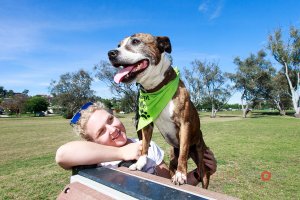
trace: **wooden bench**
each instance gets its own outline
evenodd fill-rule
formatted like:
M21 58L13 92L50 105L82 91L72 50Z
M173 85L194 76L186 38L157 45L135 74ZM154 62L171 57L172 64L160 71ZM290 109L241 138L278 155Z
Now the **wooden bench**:
M180 185L182 186L175 185L168 179L160 177L150 174L138 171L131 171L127 168L121 167L115 170L103 167L97 167L88 169L78 170L78 174L71 175L71 183L65 187L58 197L59 200L75 199L118 199L122 200L129 199L167 199L169 200L178 199L182 200L187 199L192 200L196 199L200 200L217 199L226 199L230 200L236 198L222 194L203 189L202 188L189 185Z

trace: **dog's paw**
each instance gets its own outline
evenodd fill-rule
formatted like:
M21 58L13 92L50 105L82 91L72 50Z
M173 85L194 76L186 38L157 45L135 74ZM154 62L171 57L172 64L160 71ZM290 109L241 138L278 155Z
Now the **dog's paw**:
M130 164L129 169L133 171L137 170L137 164L135 163L131 165Z
M136 164L137 170L142 170L142 168L146 165L147 161L147 155L142 155L144 156L140 156Z
M182 185L186 183L187 183L187 176L184 174L178 171L177 170L175 174L172 178L172 182L176 185Z

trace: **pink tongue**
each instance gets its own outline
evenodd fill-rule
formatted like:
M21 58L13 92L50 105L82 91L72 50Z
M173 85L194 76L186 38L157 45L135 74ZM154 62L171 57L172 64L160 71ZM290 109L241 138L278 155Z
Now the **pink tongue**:
M124 68L117 73L114 77L114 81L119 84L125 76L133 70L134 66L135 65Z

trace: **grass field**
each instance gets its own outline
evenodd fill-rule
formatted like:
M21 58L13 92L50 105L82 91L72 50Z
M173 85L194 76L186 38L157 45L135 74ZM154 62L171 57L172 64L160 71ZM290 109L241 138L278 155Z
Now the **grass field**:
M212 176L209 189L244 199L300 199L300 193L300 120L288 116L284 117L257 113L246 119L242 119L239 113L224 113L219 114L216 119L209 118L208 113L201 113L202 130L206 143L213 151L218 161L218 168L216 173ZM70 171L65 171L56 165L54 159L56 149L65 142L80 139L72 133L68 121L59 117L27 117L25 118L0 118L0 192L0 199L55 199L67 183L69 183ZM121 119L127 128L128 135L136 138L132 121L132 115L122 115ZM156 129L153 138L166 152L166 159L168 163L168 147ZM268 181L263 181L260 174L264 171L269 171L272 178ZM189 169L193 169L194 165L190 162Z

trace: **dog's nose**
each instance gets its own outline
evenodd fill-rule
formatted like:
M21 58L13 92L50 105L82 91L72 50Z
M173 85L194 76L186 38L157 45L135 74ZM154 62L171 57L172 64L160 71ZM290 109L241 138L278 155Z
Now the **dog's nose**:
M118 50L110 50L108 53L108 55L109 59L113 59L117 57L118 55Z

